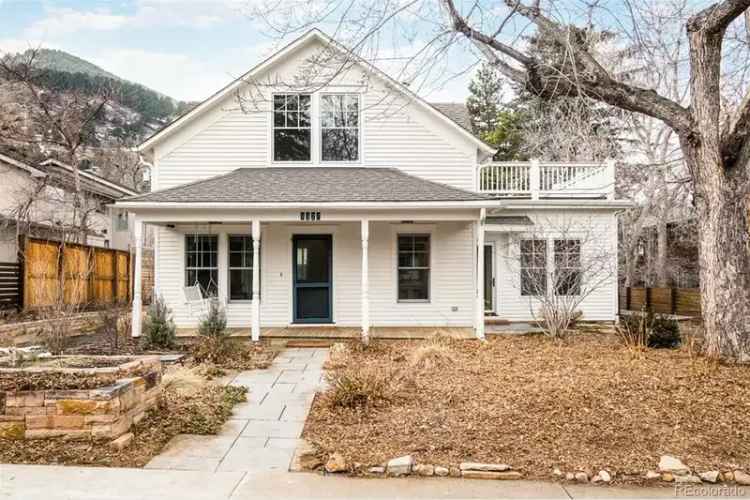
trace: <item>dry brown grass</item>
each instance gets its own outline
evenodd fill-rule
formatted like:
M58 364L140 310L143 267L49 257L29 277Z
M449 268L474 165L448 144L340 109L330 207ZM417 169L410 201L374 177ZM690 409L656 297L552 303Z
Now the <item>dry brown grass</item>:
M472 341L452 341L448 348L454 363L410 368L420 344L411 342L377 343L366 350L351 350L348 365L334 370L334 374L354 369L398 373L404 375L396 396L386 404L350 408L328 405L324 397L317 398L305 427L305 437L326 452L340 451L349 461L373 465L411 452L419 462L452 465L466 460L509 463L530 477L548 477L554 467L597 471L603 467L621 473L640 473L655 468L661 454L674 454L699 470L750 466L750 367L721 365L693 357L687 349L646 350L643 356L634 359L613 334L582 333L558 341L539 336L493 339L484 344Z

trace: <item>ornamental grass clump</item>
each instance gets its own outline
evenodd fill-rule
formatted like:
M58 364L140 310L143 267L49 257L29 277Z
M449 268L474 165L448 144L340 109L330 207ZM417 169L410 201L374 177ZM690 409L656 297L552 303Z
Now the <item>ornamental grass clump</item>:
M386 404L392 400L397 391L397 383L391 373L374 367L366 366L364 367L347 367L330 374L326 377L330 387L323 396L327 405L333 408L364 408Z
M196 361L200 363L211 363L219 365L225 364L228 359L232 357L235 346L232 344L230 335L226 328L227 323L226 314L223 307L217 301L211 301L207 314L201 319L198 330L199 339L193 350L193 354Z

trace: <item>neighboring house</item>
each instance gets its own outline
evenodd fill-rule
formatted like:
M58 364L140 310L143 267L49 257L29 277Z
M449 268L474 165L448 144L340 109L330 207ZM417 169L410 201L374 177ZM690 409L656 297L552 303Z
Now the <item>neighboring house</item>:
M539 165L534 163L490 164L495 149L473 136L458 119L456 105L431 105L361 59L344 63L331 80L330 72L314 70L321 54L352 54L321 32L313 29L144 142L139 148L152 164L152 193L117 201L116 206L134 212L137 238L145 225L156 227L155 256L155 288L171 308L178 328L195 328L202 313L191 294L196 284L225 304L229 327L250 328L254 339L260 338L261 328L320 325L361 328L364 334L378 327L460 327L482 338L486 313L517 322L532 319L538 301L529 293L528 278L558 272L564 261L576 278L586 280L575 259L590 252L589 243L581 244L577 232L592 227L594 244L610 252L613 272L580 306L586 320L613 320L617 312L615 212L629 204L614 200L614 165ZM133 335L140 335L140 301L135 295ZM556 227L572 220L576 232L556 232ZM512 256L522 269L514 269ZM566 292L578 290L574 282ZM136 270L141 262L136 250Z
M65 239L72 242L72 235L77 234L73 214L73 171L71 167L55 160L48 160L34 166L6 155L0 154L0 228L0 262L17 262L18 233L53 240ZM79 171L83 195L82 205L87 214L85 243L89 245L128 250L130 241L128 213L122 209L110 210L107 206L124 197L136 195L136 191L85 171Z

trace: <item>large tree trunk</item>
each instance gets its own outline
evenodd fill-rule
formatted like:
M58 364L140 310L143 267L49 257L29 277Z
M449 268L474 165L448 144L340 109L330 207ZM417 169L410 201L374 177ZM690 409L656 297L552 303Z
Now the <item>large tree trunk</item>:
M656 286L661 287L669 287L668 278L669 275L667 261L668 257L668 243L667 222L664 217L668 214L662 212L660 220L657 222L656 231L656 261L655 265L656 269Z
M745 168L727 170L720 163L720 153L710 147L683 148L688 162L694 172L701 172L696 178L696 202L699 249L701 301L705 332L704 348L707 355L718 357L728 361L750 362L750 235L748 231L748 203L743 184L747 185Z

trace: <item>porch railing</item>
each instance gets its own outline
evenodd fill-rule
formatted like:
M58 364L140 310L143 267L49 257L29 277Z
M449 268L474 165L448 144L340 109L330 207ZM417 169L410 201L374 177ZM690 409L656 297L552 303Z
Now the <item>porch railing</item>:
M478 192L510 197L528 197L532 199L547 198L614 198L615 176L615 165L613 159L603 163L555 163L533 161L527 162L498 162L480 165L478 169Z

